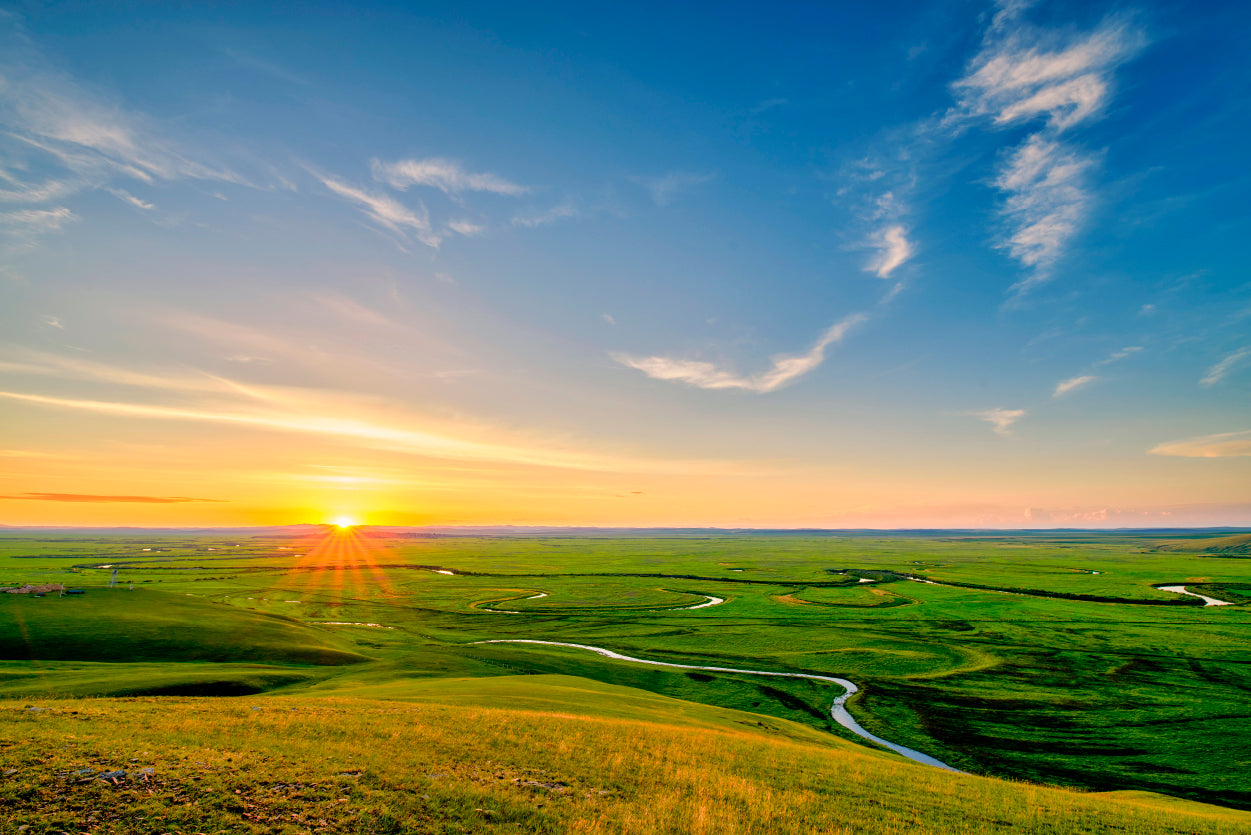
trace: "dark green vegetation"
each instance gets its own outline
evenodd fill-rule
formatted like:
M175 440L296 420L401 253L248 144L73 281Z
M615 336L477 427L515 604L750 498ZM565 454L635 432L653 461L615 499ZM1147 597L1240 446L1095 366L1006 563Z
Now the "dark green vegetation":
M764 535L470 538L372 535L367 531L350 537L68 536L0 536L0 583L60 583L88 589L82 597L0 595L0 697L269 694L311 705L329 696L374 700L442 697L459 703L576 712L556 692L537 697L531 684L556 674L621 686L683 700L663 703L676 717L686 702L745 711L728 722L771 736L804 725L821 740L845 739L840 751L867 750L827 717L834 690L814 682L643 667L564 648L472 642L489 639L529 638L590 644L645 658L681 663L842 676L862 686L849 709L868 730L974 773L1101 791L1145 791L1251 810L1251 565L1242 551L1251 537L1065 533L1017 535ZM1214 607L1154 587L1176 585L1239 605ZM605 696L578 709L606 717L624 709ZM709 596L725 598L723 605L681 611ZM104 589L115 566L120 588Z

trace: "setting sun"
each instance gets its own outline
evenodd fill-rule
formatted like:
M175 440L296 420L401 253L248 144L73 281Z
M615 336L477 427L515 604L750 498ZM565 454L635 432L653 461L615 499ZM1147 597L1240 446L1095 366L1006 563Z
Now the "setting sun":
M348 516L337 516L331 521L338 529L346 529L359 524L355 518Z

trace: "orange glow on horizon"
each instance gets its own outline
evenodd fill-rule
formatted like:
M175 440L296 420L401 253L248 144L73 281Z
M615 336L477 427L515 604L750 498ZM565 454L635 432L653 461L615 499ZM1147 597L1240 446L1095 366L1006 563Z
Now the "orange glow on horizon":
M286 571L275 585L274 590L293 592L303 600L319 599L331 606L340 605L344 598L367 599L378 594L391 595L395 590L382 570L380 557L385 556L387 549L384 543L378 539L362 534L353 525L341 526L337 524L334 528L310 542L307 551L301 555L297 563Z

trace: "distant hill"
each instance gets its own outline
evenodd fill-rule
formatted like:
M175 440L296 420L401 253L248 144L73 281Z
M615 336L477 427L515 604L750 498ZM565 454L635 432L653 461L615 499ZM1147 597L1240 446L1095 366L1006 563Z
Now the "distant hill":
M1242 533L1229 536L1207 539L1183 540L1170 541L1158 544L1152 549L1158 551L1189 553L1202 553L1251 556L1251 533Z

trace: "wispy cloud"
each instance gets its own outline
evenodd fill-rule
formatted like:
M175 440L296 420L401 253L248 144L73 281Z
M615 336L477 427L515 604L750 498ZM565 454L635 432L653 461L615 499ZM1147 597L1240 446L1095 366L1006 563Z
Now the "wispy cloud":
M77 219L76 215L67 208L63 207L49 210L32 210L28 209L0 214L0 228L17 232L32 232L40 234L51 232L60 231L64 225Z
M1144 350L1142 346L1128 346L1113 352L1107 357L1094 363L1095 368L1118 362L1135 354Z
M758 103L749 110L751 114L756 115L777 108L782 107L790 103L788 98L779 97L764 100Z
M414 237L422 243L437 249L442 239L433 232L428 215L423 205L419 212L410 209L388 195L369 192L332 177L314 173L316 177L332 192L356 205L376 224L405 240Z
M460 235L467 237L474 237L482 234L487 230L484 225L474 223L471 221L460 219L449 221L448 228Z
M108 188L108 192L124 202L130 205L143 210L148 211L155 209L154 204L142 200L125 190L120 188Z
M25 361L0 361L0 371L30 376L89 381L93 384L124 387L107 399L51 395L29 389L0 391L0 399L49 408L73 410L136 419L203 423L317 437L329 442L436 459L607 472L703 473L738 471L742 466L733 462L672 460L577 449L562 442L468 423L464 418L451 423L397 408L396 403L341 390L258 385L193 370L173 373L157 370L142 370L37 352L25 352Z
M1251 430L1216 434L1163 443L1149 450L1150 454L1157 455L1202 458L1215 458L1251 456Z
M50 452L34 450L0 449L0 458L33 459L67 459L75 457L68 454L60 452Z
M1081 375L1062 381L1056 385L1053 394L1053 398L1059 398L1077 389L1085 386L1099 379L1098 377L1091 375Z
M174 138L171 126L129 109L107 92L81 83L48 60L24 28L18 16L0 13L0 125L0 202L26 205L25 211L6 215L1 220L10 238L20 238L21 249L34 246L40 234L58 230L75 217L66 208L36 209L39 205L63 200L79 192L105 189L136 208L149 210L155 207L115 185L121 181L136 181L151 185L188 179L249 184L246 178L228 166L212 161L212 150L192 149Z
M258 408L255 402L246 411L224 408L164 406L141 403L47 396L24 392L0 391L0 398L42 406L134 418L209 423L314 436L397 453L442 459L608 472L712 472L732 470L732 465L710 462L671 461L587 453L534 443L503 444L486 441L465 440L451 435L344 414L333 407L332 398L320 400L299 397L292 391L274 393L268 408ZM240 391L256 388L240 386Z
M1145 47L1146 37L1140 29L1124 18L1109 18L1091 31L1074 34L1064 30L1034 26L1021 19L1029 3L1002 4L965 76L952 85L958 104L943 120L949 127L987 118L997 127L1042 120L1043 125L1004 160L994 185L1006 196L999 212L1007 231L1001 246L1031 273L1012 287L1017 297L1051 278L1051 269L1084 224L1092 200L1090 182L1096 156L1061 138L1066 131L1098 116L1111 96L1113 70Z
M1242 364L1246 360L1251 357L1251 347L1244 347L1227 355L1209 368L1200 381L1200 385L1207 387L1214 385L1224 379L1229 373Z
M529 189L491 173L466 171L457 161L445 158L427 158L402 160L386 163L376 159L371 162L374 179L400 191L415 185L432 187L451 195L457 195L467 191L484 192L507 196L517 196L527 193Z
M840 173L843 182L836 193L836 202L847 206L854 217L853 228L859 228L855 236L860 239L848 248L873 250L873 254L862 268L882 279L892 279L895 272L913 257L916 247L905 219L912 211L911 198L917 183L915 155L911 147L890 147L899 143L898 137L891 137L870 153L845 165ZM903 283L898 281L881 301L886 302L903 289Z
M872 240L871 245L879 250L878 255L873 258L865 269L874 273L880 278L887 279L899 267L909 260L913 253L913 248L907 237L907 231L904 226L896 224L885 228Z
M65 168L83 177L110 172L148 183L160 180L194 179L242 182L242 177L225 167L208 164L192 158L145 119L89 91L68 76L50 68L25 37L5 39L11 49L8 59L0 69L5 81L0 87L0 118L15 139L58 159Z
M1001 436L1006 437L1011 436L1011 427L1019 420L1027 415L1027 411L1020 409L1011 410L999 408L986 410L965 412L960 414L977 418L991 424L992 431Z
M1020 19L1028 4L999 15L987 31L981 49L971 63L968 74L954 84L959 110L952 117L985 116L1002 125L1044 117L1049 128L1061 132L1097 114L1110 96L1112 71L1147 45L1144 33L1125 18L1108 18L1092 31L1075 34L1031 25Z
M226 48L221 53L242 67L262 73L276 79L286 82L303 86L308 86L312 82L281 65L232 48Z
M566 201L548 209L535 213L516 216L511 221L513 225L528 228L535 228L551 224L563 220L576 218L580 216L580 211L572 201Z
M1033 274L1019 282L1014 289L1021 292L1049 278L1048 270L1060 257L1069 241L1078 233L1087 214L1091 198L1087 187L1088 173L1094 161L1064 145L1036 134L1010 156L994 183L1007 196L1000 211L1012 231L1001 245L1021 264L1036 269Z
M53 200L59 200L76 192L82 187L80 183L64 180L49 180L36 184L25 183L13 174L0 170L0 180L8 184L8 188L0 188L0 202L37 204Z
M827 348L843 339L851 328L865 321L868 317L861 312L847 317L828 328L806 353L794 355L775 355L769 370L752 376L743 376L720 368L711 362L678 359L664 356L637 357L621 353L612 354L613 359L625 366L637 369L655 379L678 382L706 389L736 389L765 393L776 390L818 367L825 360Z
M54 209L26 209L0 214L0 235L13 242L12 246L18 250L34 247L40 237L61 231L68 224L78 220L78 216L65 207L58 207Z
M69 493L24 493L16 495L0 495L0 500L20 500L95 503L140 503L161 504L184 503L223 503L229 500L182 497L83 494Z
M667 206L680 194L690 190L699 185L709 182L714 179L716 175L712 173L698 173L679 171L672 171L656 177L641 177L633 178L634 182L646 189L652 200L658 206Z

